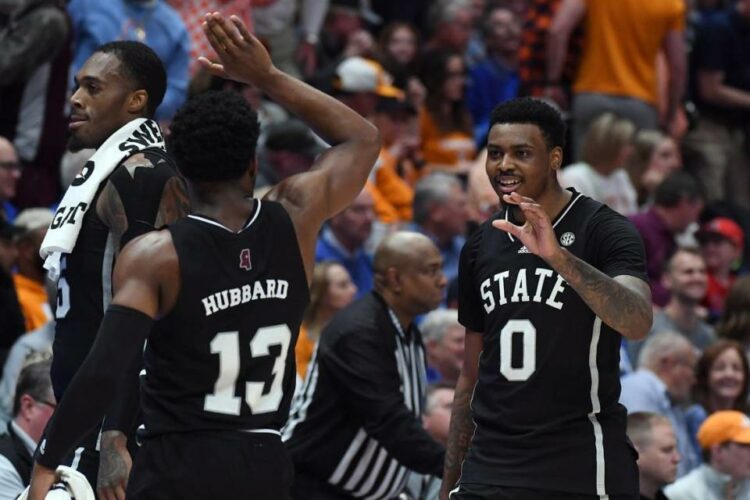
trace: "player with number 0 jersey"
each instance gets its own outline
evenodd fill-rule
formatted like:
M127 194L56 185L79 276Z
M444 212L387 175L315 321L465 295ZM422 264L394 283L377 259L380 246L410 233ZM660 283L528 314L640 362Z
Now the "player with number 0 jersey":
M275 500L288 497L292 471L278 432L286 420L295 380L294 346L308 295L317 235L323 222L349 204L363 187L380 148L376 129L347 106L274 68L263 46L235 16L229 21L216 13L206 15L205 31L222 64L202 60L205 67L215 75L253 85L310 124L314 130L333 146L317 159L311 171L293 176L274 187L262 201L252 197L256 170L255 151L259 130L257 116L238 93L210 92L193 98L177 113L171 125L169 147L186 182L192 203L192 215L164 229L135 240L124 249L114 270L115 296L107 311L94 346L59 405L37 457L30 488L30 499L42 500L55 479L55 466L77 439L100 420L113 391L141 351L147 335L142 402L146 432L127 487L128 499L215 498L247 498Z
M483 498L523 500L566 499L638 499L637 455L625 434L625 410L619 403L619 350L622 336L638 339L646 335L651 325L650 292L646 281L644 247L631 222L601 203L559 185L556 174L561 165L565 126L558 112L539 100L519 99L502 104L493 112L488 141L487 175L501 199L500 210L471 236L462 251L459 269L459 321L467 328L465 360L454 399L441 496L454 499Z

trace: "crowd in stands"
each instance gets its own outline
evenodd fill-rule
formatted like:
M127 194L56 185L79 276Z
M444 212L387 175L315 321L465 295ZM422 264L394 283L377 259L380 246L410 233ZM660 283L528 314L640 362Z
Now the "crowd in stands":
M152 46L168 72L168 89L155 117L168 134L171 116L191 97L216 88L238 92L257 110L261 124L256 192L259 196L283 179L308 169L325 145L308 127L251 87L213 77L195 63L198 55L213 56L200 27L203 12L214 10L241 17L268 48L275 65L333 95L372 122L379 130L383 145L365 188L351 205L329 220L319 236L310 302L296 347L298 378L303 381L322 330L335 313L374 288L373 251L385 236L403 229L425 234L439 249L447 282L440 307L419 320L426 350L428 397L422 415L426 431L444 445L453 390L463 358L462 330L456 315L458 258L467 236L496 211L498 200L483 171L490 111L501 102L527 94L554 103L568 120L569 132L561 184L603 202L633 221L643 238L655 311L653 327L644 342L622 343L622 403L629 411L628 432L639 454L643 498L726 498L713 491L733 491L733 498L750 498L750 424L748 402L750 338L750 74L750 0L418 0L403 2L384 0L0 0L0 361L6 362L0 383L0 415L27 448L0 439L0 454L30 452L54 405L39 373L51 351L54 299L48 293L39 248L63 192L93 152L66 153L68 98L78 83L72 76L99 45L114 40L138 40ZM415 476L408 488L436 491L435 487ZM6 465L0 455L0 485L23 483L4 477Z

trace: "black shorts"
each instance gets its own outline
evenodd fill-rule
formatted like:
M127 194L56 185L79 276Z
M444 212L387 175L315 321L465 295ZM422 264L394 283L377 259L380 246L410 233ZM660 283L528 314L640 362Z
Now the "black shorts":
M563 492L491 485L468 483L459 483L459 488L449 495L450 500L566 500L600 500L599 495L591 495ZM610 500L638 500L638 498L630 495L608 495L606 498Z
M128 484L127 496L128 500L197 500L232 499L283 500L289 498L293 472L292 465L279 436L274 434L227 431L202 431L177 434L167 434L144 440L135 462Z

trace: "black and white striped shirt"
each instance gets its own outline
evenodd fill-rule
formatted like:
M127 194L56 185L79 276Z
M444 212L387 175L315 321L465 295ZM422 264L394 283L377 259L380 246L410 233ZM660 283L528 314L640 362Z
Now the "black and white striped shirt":
M444 451L422 428L420 416L424 407L426 370L424 349L419 331L413 326L404 331L393 313L382 298L373 292L338 313L323 331L302 388L293 403L289 420L282 433L298 474L314 477L355 498L380 499L394 498L404 488L409 470L441 476Z

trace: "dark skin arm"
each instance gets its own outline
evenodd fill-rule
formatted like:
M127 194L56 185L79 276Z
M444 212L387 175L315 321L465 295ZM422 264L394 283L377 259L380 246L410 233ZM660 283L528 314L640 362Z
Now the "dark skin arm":
M309 282L312 273L315 244L319 230L325 220L348 206L361 191L379 153L380 141L377 129L357 113L333 98L275 68L262 44L248 32L243 23L233 15L230 21L215 13L206 16L204 28L209 41L220 58L220 65L201 58L202 63L212 74L253 85L292 113L298 116L332 146L316 160L310 171L290 177L276 186L268 193L267 198L283 204L294 224Z
M651 328L653 316L650 289L647 283L638 278L625 275L610 277L562 248L557 241L549 216L540 205L530 198L514 193L502 196L505 203L516 205L521 209L526 220L524 226L518 226L506 221L493 221L494 227L510 233L524 244L530 252L540 256L557 272L561 275L603 322L627 338L633 340L642 340Z
M154 318L164 315L173 307L176 302L180 286L179 262L168 230L149 232L136 239L124 248L116 263L113 275L113 284L116 293L111 303L134 309ZM35 463L31 479L30 500L43 500L55 480L55 471ZM120 373L126 369L131 360L123 357L116 360L119 365L107 367L116 373ZM100 398L111 404L115 397L115 392L106 392L102 394L92 394L91 398ZM134 339L145 339L149 332L133 332ZM98 420L101 416L95 415L87 417ZM113 494L117 494L119 490L115 489Z
M97 484L97 490L100 498L104 500L124 500L128 477L132 465L132 461L127 449L126 429L106 429L102 434L100 446L100 461ZM109 228L113 237L116 253L119 253L123 237L128 230L128 219L125 207L114 183L108 181L98 199L96 209L99 216ZM189 211L189 202L183 180L175 176L166 181L155 220L155 227L160 227L184 217ZM110 412L110 416L116 416L118 421L132 421L137 411L138 400L137 396L138 384L137 380L131 385L121 388L128 405L115 405ZM138 168L156 168L144 154L135 154L124 161L122 166L133 172Z
M471 415L470 402L478 377L478 368L479 358L483 348L483 342L482 333L466 330L465 342L464 361L461 373L457 382L452 409L451 419L446 449L446 455L440 496L441 500L447 500L449 492L454 489L460 476L461 467L469 447L475 428Z

